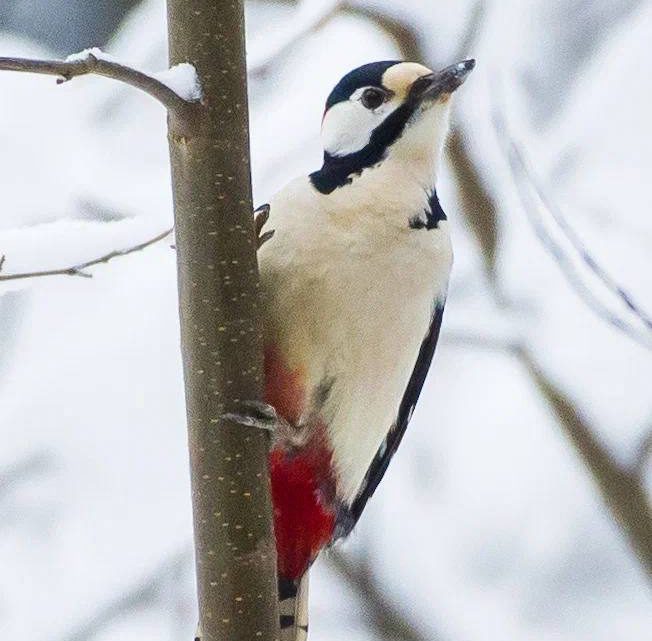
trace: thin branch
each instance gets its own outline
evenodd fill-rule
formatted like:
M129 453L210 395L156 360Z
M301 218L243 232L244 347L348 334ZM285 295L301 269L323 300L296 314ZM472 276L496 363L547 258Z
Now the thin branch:
M180 134L187 135L193 126L197 116L199 103L186 100L161 81L140 71L101 56L96 52L90 51L62 60L29 59L16 57L0 57L0 70L22 72L58 76L57 85L83 75L96 75L106 77L127 84L144 92L156 99L167 109L174 122L178 125Z
M327 24L341 9L344 4L344 0L330 0L326 3L303 0L295 11L293 18L286 22L291 26L277 37L270 40L268 32L263 39L267 43L263 52L250 52L248 59L248 74L253 77L262 76L273 66L306 38Z
M632 466L628 467L620 464L595 435L595 430L581 414L571 400L547 375L532 353L522 344L489 340L482 336L468 335L449 335L450 341L466 347L483 348L517 356L532 382L545 400L597 485L601 495L615 520L621 527L637 557L650 578L652 578L652 512L643 479L643 469L652 449L652 430L644 437Z
M415 33L408 24L397 18L379 12L375 9L356 5L345 0L330 0L326 3L302 0L292 19L287 22L292 26L265 47L262 53L254 52L250 54L248 62L248 72L250 76L255 77L263 75L302 42L325 26L337 15L346 14L364 18L374 23L394 40L401 51L402 56L407 60L422 60L422 52Z
M31 480L34 476L44 474L52 468L53 464L52 458L49 453L41 452L34 452L26 457L0 470L0 497L9 492L12 487L26 480Z
M443 343L466 348L476 348L489 351L506 352L516 353L519 349L519 342L493 336L459 331L447 331L442 332L442 339Z
M552 255L565 278L588 307L599 317L646 348L652 349L652 319L623 287L615 281L597 261L567 221L562 211L547 194L530 168L523 152L509 131L504 119L495 111L494 122L500 140L504 142L504 149L520 199L527 217L543 247ZM592 276L610 298L617 305L630 317L625 318L609 309L599 296L586 282L586 278ZM539 204L545 209L556 229L567 244L566 249L536 213ZM584 277L574 260L587 270ZM642 328L634 326L631 321L637 322Z
M347 1L342 8L343 12L352 15L364 18L375 24L379 28L394 40L401 53L401 57L407 61L425 61L426 57L425 52L422 47L416 32L409 23L404 21L397 17L381 12L376 8L360 6Z
M639 479L642 479L645 472L645 468L649 459L652 455L652 429L649 429L642 439L637 449L631 469L633 474Z
M114 258L123 256L140 251L166 238L174 229L170 228L156 236L134 246L121 250L115 250L97 258L75 265L67 267L49 270L10 274L4 275L0 274L0 282L5 281L60 275L78 276L88 278L93 276L84 270L92 266L110 261ZM4 255L0 264L0 268L4 261Z
M617 463L606 447L595 435L595 431L578 411L573 403L546 375L543 370L527 350L522 349L519 353L520 359L529 374L531 379L554 413L569 439L575 447L599 487L602 497L626 535L633 549L647 573L648 577L652 579L652 513L646 491L640 479L634 474Z
M192 551L188 548L184 548L166 559L149 574L144 577L128 590L120 594L113 600L100 607L97 612L80 625L63 636L60 641L88 641L96 636L114 622L123 618L128 614L156 603L161 594L161 590L171 575L177 575L180 569L188 567L192 560Z
M447 145L447 153L453 170L462 212L468 225L481 249L484 268L489 284L499 300L502 296L498 288L497 267L499 228L498 210L481 173L473 159L471 150L462 128L458 125L452 128ZM470 55L481 34L486 12L485 2L478 0L474 5L461 42L454 59L458 60Z
M388 641L432 641L434 637L421 630L405 616L405 608L393 603L381 589L375 579L371 568L367 562L352 561L338 550L331 550L328 556L330 565L337 573L359 597L362 604L361 612L378 638Z
M533 355L526 348L505 344L503 352L517 355L533 383L547 403L599 488L601 496L627 538L636 556L647 573L648 577L652 579L652 513L647 493L642 480L642 470L652 445L652 433L644 440L634 465L629 469L618 463L605 445L595 435L595 430L582 415L571 400L546 374Z
M470 17L465 28L461 43L454 60L460 60L471 55L482 29L486 14L486 3L482 0L477 0L472 8Z
M498 288L497 262L499 246L499 227L498 210L484 179L472 157L468 142L459 126L455 126L451 131L446 148L455 179L460 205L460 210L480 249L484 268L489 284L496 294L497 299L501 298Z

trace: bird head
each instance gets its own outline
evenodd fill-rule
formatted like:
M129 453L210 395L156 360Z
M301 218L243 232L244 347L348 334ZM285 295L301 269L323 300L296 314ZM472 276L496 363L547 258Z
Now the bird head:
M350 176L390 159L401 162L434 163L439 155L448 129L451 96L463 83L476 64L471 58L435 72L420 64L411 62L387 61L366 64L346 74L337 84L328 97L322 122L322 139L324 150L324 166L313 181L319 190L325 193L350 181Z

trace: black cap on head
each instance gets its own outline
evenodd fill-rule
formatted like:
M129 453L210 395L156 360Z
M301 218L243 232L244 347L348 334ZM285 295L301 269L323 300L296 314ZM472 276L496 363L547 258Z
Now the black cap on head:
M347 100L358 88L372 86L381 87L383 75L387 69L401 62L396 60L392 61L383 61L365 64L353 70L344 76L337 84L331 92L327 99L325 109L327 110L335 104Z

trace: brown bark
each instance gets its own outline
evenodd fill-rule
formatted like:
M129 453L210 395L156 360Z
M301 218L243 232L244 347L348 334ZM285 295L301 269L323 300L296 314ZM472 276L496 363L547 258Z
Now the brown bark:
M258 300L258 277L251 198L243 5L241 0L223 3L212 0L168 0L170 63L189 62L196 66L204 93L204 111L199 128L189 138L169 134L176 224L182 348L188 420L200 623L203 641L273 640L278 638L278 612L276 586L276 558L267 467L268 433L224 422L223 413L237 411L239 401L259 399L262 385L262 338Z

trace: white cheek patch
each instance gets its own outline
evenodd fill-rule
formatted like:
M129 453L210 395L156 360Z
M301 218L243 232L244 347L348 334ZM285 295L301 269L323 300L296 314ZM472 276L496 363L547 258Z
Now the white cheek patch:
M322 140L325 151L334 156L343 156L358 151L368 144L372 131L381 122L371 111L364 109L360 103L345 101L332 106L325 115L322 125Z
M321 133L324 150L333 156L343 156L353 153L362 149L369 143L373 130L380 125L383 121L398 105L391 101L385 103L373 111L366 108L359 102L359 97L364 89L360 89L353 93L349 100L335 104L327 112L322 123L322 129Z

